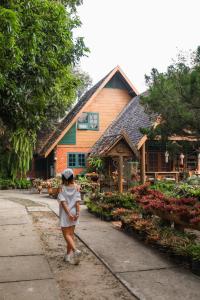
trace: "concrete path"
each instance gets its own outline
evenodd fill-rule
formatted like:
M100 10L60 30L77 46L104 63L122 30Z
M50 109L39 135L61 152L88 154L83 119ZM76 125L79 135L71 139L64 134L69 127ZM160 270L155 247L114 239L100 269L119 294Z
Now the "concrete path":
M78 237L98 256L111 271L138 299L145 300L200 300L200 277L196 276L189 271L181 267L176 265L158 252L145 245L141 242L116 229L111 223L101 221L88 213L86 208L83 204L82 208L80 224L77 228L76 232ZM56 200L50 199L44 195L35 195L27 192L21 193L18 192L15 196L17 198L24 198L48 205L57 215L58 211L58 205ZM8 192L6 196L14 197L12 192Z
M46 299L51 300L58 300L58 292L57 287L48 263L43 253L37 233L33 228L32 222L25 208L21 205L6 199L8 195L6 193L0 194L0 300L42 300Z

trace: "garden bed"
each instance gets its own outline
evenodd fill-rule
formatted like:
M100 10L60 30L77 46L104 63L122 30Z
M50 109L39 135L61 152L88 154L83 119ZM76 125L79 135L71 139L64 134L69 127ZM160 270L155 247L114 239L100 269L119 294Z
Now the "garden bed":
M191 229L200 229L199 225L200 205L198 197L170 197L159 191L151 189L146 185L136 187L131 189L131 193L126 193L122 194L109 192L107 193L94 193L86 203L88 210L96 216L106 221L117 220L121 220L121 228L127 233L141 240L159 250L166 253L180 262L188 265L198 275L200 275L200 244L196 236ZM190 232L186 229L189 228Z

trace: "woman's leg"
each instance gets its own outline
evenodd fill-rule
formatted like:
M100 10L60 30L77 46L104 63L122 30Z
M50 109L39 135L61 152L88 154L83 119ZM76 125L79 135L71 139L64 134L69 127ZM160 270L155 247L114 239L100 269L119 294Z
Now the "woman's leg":
M62 227L62 232L67 244L67 254L70 254L71 250L74 251L75 251L76 248L75 247L74 239L72 234L73 230L73 228L71 228L75 226L71 226L72 227Z
M75 241L74 234L75 226L71 226L69 230L71 238L72 238L74 242L74 246L76 250ZM70 254L71 251L75 251L71 248L70 244L68 249L67 247L67 254Z
M74 242L75 238L74 236L75 226L71 226L70 233L71 231L71 236Z

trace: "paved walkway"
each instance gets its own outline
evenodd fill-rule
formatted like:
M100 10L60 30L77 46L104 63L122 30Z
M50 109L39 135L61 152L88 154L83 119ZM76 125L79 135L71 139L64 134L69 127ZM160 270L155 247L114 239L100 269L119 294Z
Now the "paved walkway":
M180 266L175 265L174 263L154 250L135 239L118 230L110 223L101 221L88 213L86 207L82 206L81 220L80 224L77 228L77 235L107 266L116 277L118 277L137 298L143 300L189 300L200 300L200 278ZM46 203L57 215L58 211L58 205L56 200L47 198L44 194L40 195L32 194L26 192L22 193L17 192L15 195L16 198L24 198L39 202ZM13 192L6 192L7 197L14 197Z
M52 274L47 261L43 254L43 251L41 247L39 238L33 227L32 221L25 208L21 205L4 198L10 197L6 193L0 194L0 300L42 300L46 299L51 300L58 300L58 292L55 281Z

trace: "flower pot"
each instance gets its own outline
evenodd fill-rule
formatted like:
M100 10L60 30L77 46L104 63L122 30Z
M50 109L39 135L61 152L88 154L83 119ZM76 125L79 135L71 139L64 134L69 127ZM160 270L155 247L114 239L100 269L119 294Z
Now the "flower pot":
M52 196L52 188L50 187L49 186L48 191L49 196Z
M55 198L57 198L59 192L59 188L52 188L52 196Z
M191 268L192 266L192 272L196 275L200 276L200 261L198 260L199 261L193 260L192 263Z
M110 216L105 216L104 214L103 219L104 221L108 221L108 222L112 220L112 217Z
M84 205L84 203L86 192L80 192L81 196L81 201Z
M39 185L37 188L38 192L41 193L42 191L42 185Z

